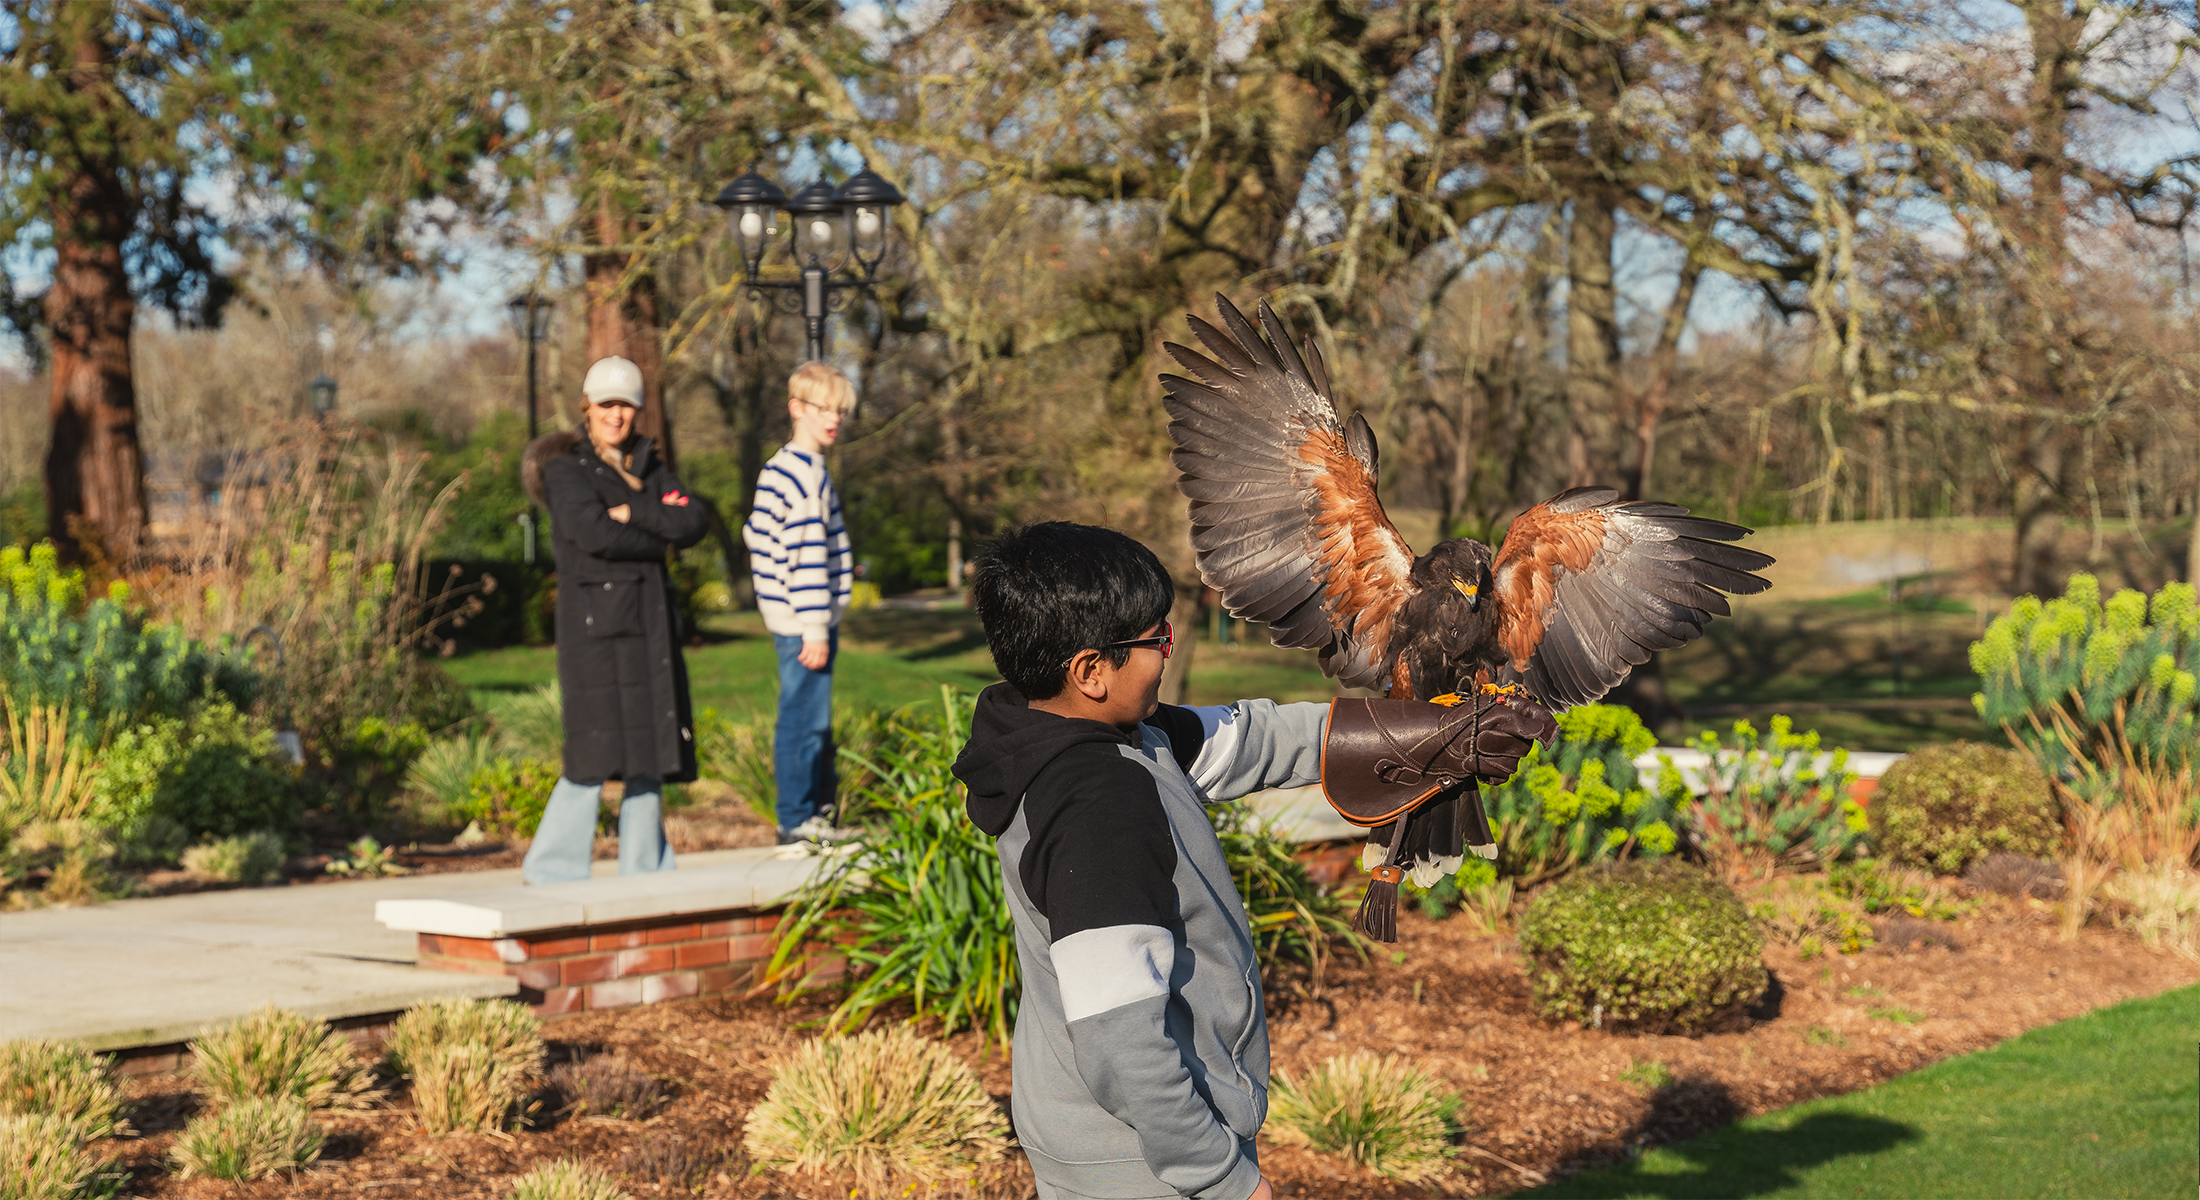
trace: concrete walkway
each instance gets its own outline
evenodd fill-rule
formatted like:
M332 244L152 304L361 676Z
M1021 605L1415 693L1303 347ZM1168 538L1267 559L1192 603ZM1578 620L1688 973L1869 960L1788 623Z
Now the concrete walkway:
M518 869L213 892L113 902L95 907L0 914L0 1040L35 1037L76 1039L100 1051L188 1041L204 1028L270 1003L312 1016L334 1019L392 1012L438 997L509 995L517 986L511 978L416 970L414 933L388 929L374 919L377 901L451 896L520 886ZM739 856L740 850L683 854L681 864L700 867ZM616 874L616 863L598 862L596 875Z

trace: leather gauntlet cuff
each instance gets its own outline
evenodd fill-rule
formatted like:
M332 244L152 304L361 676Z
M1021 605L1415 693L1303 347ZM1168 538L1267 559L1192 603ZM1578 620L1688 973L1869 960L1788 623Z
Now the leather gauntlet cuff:
M1556 729L1542 709L1485 694L1476 694L1451 707L1413 700L1340 698L1332 702L1324 736L1321 777L1325 797L1347 821L1371 828L1392 821L1447 791L1478 779L1497 783L1509 778L1532 744Z

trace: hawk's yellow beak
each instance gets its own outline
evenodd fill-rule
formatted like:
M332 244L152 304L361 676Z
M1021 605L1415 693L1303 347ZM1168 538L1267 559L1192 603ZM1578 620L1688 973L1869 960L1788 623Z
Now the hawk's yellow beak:
M1478 608L1479 598L1479 592L1478 585L1468 583L1454 575L1452 581L1454 588L1468 599L1470 611Z

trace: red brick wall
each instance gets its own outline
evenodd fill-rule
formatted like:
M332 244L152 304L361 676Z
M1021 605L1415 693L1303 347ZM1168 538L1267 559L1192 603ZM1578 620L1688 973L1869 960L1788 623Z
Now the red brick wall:
M520 982L520 998L544 1017L748 990L760 981L775 947L779 914L734 910L489 939L419 933L417 964L424 968L513 976ZM845 963L838 955L819 950L805 959L806 984L840 980Z

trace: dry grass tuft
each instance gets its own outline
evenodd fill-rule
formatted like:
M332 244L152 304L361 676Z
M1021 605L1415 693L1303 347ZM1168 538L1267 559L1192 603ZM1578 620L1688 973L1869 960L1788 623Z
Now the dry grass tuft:
M319 1156L324 1137L306 1105L293 1097L247 1099L193 1120L180 1136L171 1154L182 1177L200 1176L238 1182L262 1179L284 1171L301 1169Z
M293 1098L312 1108L357 1108L371 1101L373 1085L368 1071L362 1067L348 1039L327 1024L270 1006L232 1023L211 1029L190 1044L193 1057L191 1072L198 1086L219 1104L233 1104L252 1099Z
M509 1001L453 999L434 1002L408 1011L395 1022L385 1048L395 1068L410 1077L417 1118L427 1132L478 1131L500 1127L512 1107L524 1100L537 1080L543 1051L542 1022L523 1006Z
M44 1113L0 1114L0 1196L10 1200L74 1200L85 1195L99 1174L100 1164L82 1151L77 1128L65 1118Z
M621 1190L613 1177L573 1160L560 1160L537 1168L516 1180L510 1200L632 1200L628 1193Z
M2128 907L2117 923L2135 933L2146 945L2163 947L2200 961L2200 874L2178 864L2163 864L2123 871L2101 885L2102 894Z
M2014 898L2055 899L2063 893L2062 871L2052 862L2006 851L1995 851L1976 861L1965 871L1964 880L1979 888Z
M743 1145L755 1163L784 1171L850 1170L864 1188L875 1189L893 1175L933 1181L1000 1158L1008 1142L1009 1126L972 1071L945 1046L899 1029L810 1041L778 1068L766 1097L746 1118Z
M183 867L192 874L208 880L258 886L280 878L285 857L285 848L282 836L271 831L258 831L194 846L184 851L181 859Z
M121 1117L122 1098L107 1060L76 1043L44 1040L23 1040L0 1043L0 1116L52 1116L74 1128L78 1142L88 1142L129 1131Z
M1427 1182L1446 1171L1455 1152L1449 1141L1464 1102L1436 1076L1394 1057L1361 1052L1330 1060L1308 1073L1303 1083L1281 1073L1272 1082L1269 1120L1275 1140L1342 1157L1385 1177L1406 1182Z

